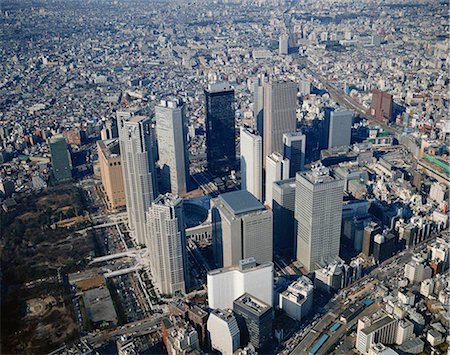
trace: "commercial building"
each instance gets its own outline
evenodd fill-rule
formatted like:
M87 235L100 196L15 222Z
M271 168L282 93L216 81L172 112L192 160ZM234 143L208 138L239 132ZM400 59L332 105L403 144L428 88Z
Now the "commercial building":
M300 132L291 132L283 134L283 157L289 160L289 177L293 178L298 171L302 171L304 169L306 148L306 136Z
M142 116L136 116L130 111L118 111L117 116L121 157L127 209L128 217L128 225L132 235L138 244L146 244L146 218L145 214L148 210L153 200L157 195L157 189L155 169L153 144L154 134L150 118Z
M383 233L382 232L382 228L376 223L372 221L364 228L363 240L362 251L367 257L370 257L373 253L373 249L374 239L375 235Z
M126 206L125 190L124 185L119 143L117 139L111 139L113 140L97 141L98 154L102 185L106 200L107 205L109 209L114 209Z
M244 347L250 342L257 350L266 348L270 343L272 339L272 326L274 315L272 307L251 294L246 293L234 301L233 306L233 310L241 331L241 346Z
M177 99L171 100L161 100L160 104L155 106L156 129L158 145L159 166L161 170L161 192L169 192L179 195L184 194L188 191L189 173L189 156L187 148L187 127L185 110L185 106L181 100Z
M389 120L392 118L393 108L393 99L392 95L386 92L376 89L372 90L372 97L370 110L370 114L376 118L382 120L386 119Z
M174 316L162 319L161 325L162 339L167 351L168 355L191 354L195 354L200 352L199 340L197 332L192 325L181 318Z
M211 344L211 348L220 352L224 355L231 355L240 348L240 331L236 319L231 310L226 310L216 309L211 312L207 323L207 327L209 334Z
M289 35L287 34L281 34L279 38L279 55L287 55L289 50Z
M404 268L404 276L412 283L419 283L427 279L431 278L432 274L432 270L429 266L425 264L425 260L418 256L413 256L411 261L406 264Z
M276 181L283 180L289 178L289 161L283 157L280 153L274 152L266 157L265 172L265 205L271 208L273 207L273 183Z
M262 136L257 135L255 131L241 127L240 132L240 159L241 181L241 188L251 193L260 201L262 201L262 180L263 182L262 175L263 170L262 167Z
M215 84L210 84L205 92L206 105L206 134L207 156L208 170L212 175L217 176L227 174L236 167L235 129L235 125L234 88L228 83L217 83Z
M396 240L395 236L391 233L387 233L386 235L379 234L374 236L373 253L373 257L376 263L381 263L391 257L394 253L396 249Z
M364 354L368 354L369 350L374 344L379 343L386 344L384 345L394 344L396 339L397 327L398 320L387 315L384 315L373 321L367 317L362 318L358 322L357 330L356 347L359 353Z
M158 197L152 204L147 213L148 232L147 247L150 251L150 265L151 271L155 285L162 294L186 293L188 280L187 273L186 241L183 217L182 199L169 194L165 194Z
M212 201L212 228L213 250L216 263L219 267L237 265L241 259L253 257L259 263L270 261L272 260L273 245L273 234L272 230L273 226L272 212L264 207L252 194L246 191L241 190L222 194L217 198Z
M328 148L344 146L349 146L351 142L351 129L353 122L353 112L345 109L339 108L331 111L325 111L329 113L329 121L329 125Z
M50 138L49 143L51 158L52 169L52 173L56 183L61 183L68 182L72 180L72 164L70 155L65 138L61 135L57 135Z
M279 305L282 310L291 318L295 320L299 321L307 315L310 311L312 307L313 303L313 291L314 289L312 281L308 278L303 276L290 285L288 287L284 292L280 293L279 298Z
M273 263L269 262L257 264L254 258L241 260L238 265L214 270L208 272L207 277L208 301L209 307L213 309L218 308L224 309L228 308L232 308L234 300L235 300L245 293L256 295L262 301L271 306L273 305Z
M263 126L264 122L263 120L264 98L264 84L267 79L264 74L260 74L253 80L253 114L255 122L254 121L254 126L259 136L263 137Z
M307 271L311 272L334 261L339 255L341 228L341 221L344 181L331 175L329 169L322 166L313 166L311 170L305 172L297 173L296 177L295 208L295 221L297 241L297 260L300 261Z

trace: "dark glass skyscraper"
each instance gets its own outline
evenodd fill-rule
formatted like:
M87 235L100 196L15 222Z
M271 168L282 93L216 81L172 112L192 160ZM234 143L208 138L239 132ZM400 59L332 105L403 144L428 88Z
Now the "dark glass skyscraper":
M217 176L226 174L236 167L235 127L234 88L228 83L220 83L216 84L210 84L205 92L206 106L206 133L207 155L208 170L212 175Z

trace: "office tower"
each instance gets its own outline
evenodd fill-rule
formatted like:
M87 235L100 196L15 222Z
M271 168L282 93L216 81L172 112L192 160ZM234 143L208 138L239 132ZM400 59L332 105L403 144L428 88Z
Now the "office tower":
M253 113L255 122L254 123L254 127L260 136L263 137L263 119L264 97L264 84L267 80L264 74L260 74L253 80Z
M114 118L110 118L104 122L104 126L102 130L101 131L101 139L104 140L108 140L113 139L118 137L118 133L117 120Z
M233 87L228 83L219 83L215 84L210 84L205 92L206 104L206 137L208 170L211 174L218 176L226 174L235 169L236 163L235 132L235 120L234 91Z
M274 267L272 262L257 264L254 258L250 258L239 261L238 265L224 268L216 269L208 272L207 277L208 303L210 309L220 308L232 308L234 300L235 300L245 293L257 295L259 299L271 306L273 305L273 277Z
M275 152L266 157L265 182L265 204L271 208L273 207L273 182L281 180L289 178L289 161L283 157L280 153Z
M118 139L110 139L112 140L101 141L97 141L98 154L102 184L108 209L114 209L126 206L125 190L124 185L119 143Z
M370 110L370 114L377 119L382 120L386 119L389 120L392 118L393 104L393 99L392 95L386 92L376 89L372 91L372 97Z
M294 230L295 191L296 187L295 178L276 181L273 184L273 218L274 252L289 261L295 258L296 254L296 242Z
M391 257L394 253L396 249L396 237L391 233L387 233L389 234L383 235L379 234L374 236L373 253L373 257L375 262L379 264Z
M328 264L335 260L339 255L341 228L342 209L344 181L332 176L327 168L320 165L314 167L309 171L297 173L296 178L296 193L295 220L297 239L297 260L300 261L308 272L315 271L319 266Z
M372 320L367 317L358 320L356 343L356 349L362 354L368 354L371 347L376 343L380 343L388 345L391 344L395 344L397 327L398 320L387 315L385 315L372 322Z
M236 319L231 310L214 309L210 314L207 324L212 349L219 351L222 355L232 355L240 348L240 331Z
M272 246L273 242L272 225L272 212L264 207L252 194L246 191L240 190L222 194L217 198L212 201L213 208L212 217L212 229L213 247L217 265L225 267L238 264L239 260L251 257L254 257L258 263L272 261Z
M264 89L264 113L263 158L274 152L283 153L283 134L286 133L296 131L296 120L297 85L292 82L273 81L265 84Z
M279 36L279 54L282 55L286 55L288 54L289 46L289 35L285 34L283 34Z
M368 257L372 255L373 253L373 247L374 239L375 235L383 233L381 228L378 224L374 222L370 222L364 229L362 252Z
M119 111L117 114L119 134L119 139L126 199L128 218L128 224L134 238L138 244L146 244L146 223L145 214L150 206L154 198L157 194L157 190L152 142L154 133L151 126L151 119L141 116L134 116L130 111Z
M313 293L314 287L312 282L309 278L302 276L296 281L289 285L288 288L279 295L279 304L281 309L291 318L298 321L307 316L311 309L313 304Z
M349 146L351 143L351 129L353 122L353 112L345 109L339 108L329 112L329 127L328 148L343 146Z
M283 152L284 158L289 159L289 177L293 178L298 171L303 171L305 162L306 142L306 136L300 132L291 132L283 134Z
M150 252L150 263L151 271L155 285L159 289L162 294L186 293L187 271L186 240L183 214L182 199L170 194L165 194L156 198L147 212L148 230L147 247Z
M72 166L70 154L67 145L65 138L61 135L55 135L54 137L50 138L49 143L51 157L52 169L53 176L57 183L61 183L68 182L72 180Z
M246 190L255 196L260 202L262 199L262 138L253 131L252 131L241 126L240 133L240 154L241 176L241 189Z
M272 307L258 298L248 293L247 292L233 302L233 310L240 329L241 337L241 346L244 347L250 342L257 350L266 348L272 340L272 325L274 316Z
M161 179L162 191L179 195L187 193L187 187L189 179L189 155L187 149L187 130L185 112L185 105L178 98L173 100L161 100L160 104L155 106L156 129L158 144L159 165L161 169Z

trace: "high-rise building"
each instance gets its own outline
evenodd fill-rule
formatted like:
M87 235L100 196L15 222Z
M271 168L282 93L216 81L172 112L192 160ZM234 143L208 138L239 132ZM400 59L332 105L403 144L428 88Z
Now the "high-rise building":
M240 331L236 319L231 310L214 309L210 314L207 324L208 331L212 349L219 351L222 355L232 355L239 349L240 343Z
M281 34L279 38L279 54L282 55L287 55L289 50L289 35L287 34Z
M154 200L147 213L148 232L147 247L150 251L150 266L153 279L157 288L164 294L186 293L187 273L186 238L183 217L182 199L170 194L160 195L160 196Z
M300 261L308 272L314 271L318 268L334 261L339 255L344 181L331 175L328 168L320 166L315 166L309 171L297 173L296 178L296 191L295 222L297 238L297 260Z
M296 240L294 230L295 193L296 185L294 177L290 179L275 181L273 184L273 218L274 248L274 252L283 257L288 261L294 259L296 255Z
M238 265L209 271L207 275L208 304L211 309L219 308L224 309L233 307L233 302L245 293L253 295L257 295L260 300L271 306L273 305L273 277L274 267L272 262L257 264L254 258L241 260Z
M157 188L154 161L154 153L152 142L154 133L151 124L151 119L143 116L135 116L129 111L118 111L117 115L119 134L119 139L123 173L129 227L135 240L139 244L146 244L146 214L153 200L157 194Z
M373 250L374 240L375 235L383 233L382 232L382 230L380 226L376 223L372 221L364 228L362 251L367 257L371 256L373 254Z
M313 303L313 293L314 287L312 281L308 278L303 276L290 285L288 287L284 292L280 293L279 297L279 301L280 309L286 312L289 317L295 320L299 321L307 315L310 311L312 307Z
M237 265L241 259L254 257L258 263L272 261L273 240L272 227L272 212L264 207L252 194L246 191L240 190L222 194L217 198L212 201L212 229L213 247L216 264L218 267Z
M372 97L370 110L370 114L376 118L382 120L386 119L389 120L392 118L393 106L393 99L392 95L386 92L376 89L372 91Z
M263 154L263 158L274 152L283 153L283 134L286 133L296 131L296 123L297 85L292 82L273 81L265 84L264 89L264 130L263 143L264 147Z
M373 321L366 317L359 320L358 321L356 343L356 348L360 354L368 354L371 347L376 343L380 343L388 345L394 343L396 339L397 326L398 320L387 315L385 315Z
M118 131L117 122L115 118L111 118L107 120L106 120L104 124L104 126L100 133L101 133L101 139L104 140L110 140L118 137Z
M158 145L159 164L161 171L161 192L170 192L178 195L186 193L188 189L189 175L189 155L187 149L187 129L185 113L185 105L178 98L173 100L162 100L159 104L155 106L156 130Z
M264 84L267 80L264 74L260 74L253 80L253 113L255 122L254 123L254 127L260 136L263 137L263 119L264 97Z
M206 104L206 135L207 155L208 171L215 176L227 174L236 167L235 127L234 88L228 83L219 83L215 84L210 84L205 92Z
M110 139L112 140L101 141L97 141L97 146L102 184L104 193L106 198L106 202L109 209L114 209L126 206L125 192L121 162L120 149L118 139Z
M241 126L240 135L240 154L241 176L241 186L242 190L246 190L251 193L260 201L262 201L262 138L253 131L252 131Z
M353 122L353 115L352 111L340 108L334 110L328 110L329 117L325 118L329 120L329 129L328 144L328 148L343 146L349 146L351 143L351 129Z
M72 180L72 166L70 154L67 145L65 138L61 135L56 135L49 139L50 152L51 156L52 170L53 176L57 183L61 183L68 182Z
M283 134L283 154L285 158L289 160L289 177L293 178L298 171L302 171L304 169L306 148L306 136L300 132L291 132Z
M265 204L271 208L273 207L273 183L276 181L283 180L289 178L289 161L283 157L280 153L275 152L266 157L265 182Z
M241 335L241 346L245 347L249 342L258 350L266 348L270 343L272 339L272 325L274 316L272 307L258 298L248 293L247 292L233 302L233 310L239 326Z

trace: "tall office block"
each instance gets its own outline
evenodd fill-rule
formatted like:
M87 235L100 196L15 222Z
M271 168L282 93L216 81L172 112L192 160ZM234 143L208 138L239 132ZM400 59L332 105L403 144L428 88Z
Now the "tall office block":
M300 132L291 132L283 134L283 156L289 160L289 177L293 178L298 171L302 171L304 169L306 148L306 136Z
M375 343L379 343L387 345L395 343L396 337L398 320L387 315L385 315L373 321L366 317L363 318L358 321L356 343L356 348L360 354L368 354L370 349Z
M260 201L262 200L262 138L253 131L252 131L241 126L240 133L240 154L241 176L241 186L242 190L246 190L251 193Z
M272 339L272 325L274 316L272 307L255 296L248 293L246 293L233 302L233 310L241 332L241 346L245 347L250 342L257 350L266 348L270 343Z
M274 252L290 261L296 257L296 242L294 230L295 193L296 185L294 177L290 179L275 181L273 184L273 223L274 245Z
M126 206L125 189L124 185L119 144L118 139L110 139L112 140L101 141L97 141L97 144L101 177L103 189L106 199L107 205L109 209L114 209Z
M282 55L287 55L289 50L289 35L287 34L283 34L279 36L279 54Z
M170 194L161 195L154 200L147 213L148 232L147 247L150 252L150 264L153 280L157 288L164 294L173 294L181 292L186 293L187 271L186 240L183 214L182 199Z
M151 119L143 116L134 116L130 111L119 111L117 114L119 134L119 139L122 163L128 218L128 224L133 236L138 244L146 244L146 213L156 195L157 191L152 142L152 135L154 135L151 125Z
M272 212L264 207L252 194L246 191L241 190L222 194L217 198L212 201L213 212L212 213L212 228L213 248L217 265L225 267L238 264L241 259L245 259L250 257L254 257L258 263L272 261L273 238L272 229Z
M331 176L329 170L322 166L317 166L306 172L297 173L296 178L296 190L295 221L297 240L297 260L300 261L308 272L314 271L322 265L328 264L335 260L339 255L341 227L344 181L335 177Z
M161 180L162 191L167 192L171 192L178 195L186 193L189 179L189 155L187 149L187 129L185 113L185 105L178 98L173 100L162 100L159 104L155 106L156 130L158 142L159 163L161 170Z
M214 270L208 272L207 277L208 303L210 309L220 308L224 309L233 307L233 302L245 293L253 295L258 295L258 298L269 305L273 306L273 280L274 264L271 262L257 264L254 258L249 258L244 260L239 261L238 265Z
M309 313L312 308L313 304L313 295L314 287L312 282L309 278L302 276L295 282L288 286L287 290L283 291L279 296L279 301L280 309L286 312L287 315L293 319L299 321L303 318Z
M55 135L54 137L50 138L49 143L50 152L51 156L52 170L53 176L57 183L62 183L67 182L72 180L72 165L70 155L65 138L61 135Z
M393 104L393 99L392 95L386 92L376 89L372 91L372 97L370 110L370 114L376 118L381 120L385 119L389 120L392 118Z
M223 175L229 173L236 165L235 126L234 88L228 83L219 83L215 84L210 84L205 92L206 104L206 136L207 154L208 170L214 175Z
M231 310L225 310L215 309L210 314L207 324L208 331L212 349L219 351L222 355L232 355L239 349L240 341L240 331L236 319Z
M253 113L255 122L254 123L254 127L260 136L263 137L263 119L264 97L264 84L267 79L264 74L260 74L253 80Z
M271 208L273 207L273 182L281 180L289 178L289 161L283 157L280 153L275 152L266 157L265 183L265 204Z
M297 85L292 82L286 82L276 81L267 83L264 85L264 132L263 141L264 147L263 156L265 157L274 152L283 153L283 134L286 133L296 131L296 114L297 92Z
M339 109L327 111L329 114L329 129L328 144L328 148L343 146L349 146L351 142L351 129L353 121L353 112L345 109L339 108Z
M373 253L374 239L375 235L381 234L382 232L382 228L376 223L372 221L364 228L362 251L367 257L371 256Z

